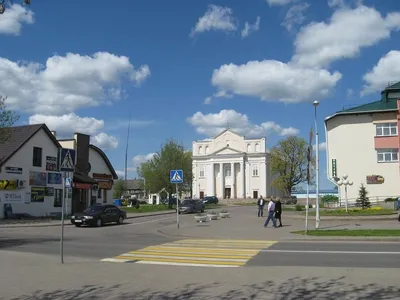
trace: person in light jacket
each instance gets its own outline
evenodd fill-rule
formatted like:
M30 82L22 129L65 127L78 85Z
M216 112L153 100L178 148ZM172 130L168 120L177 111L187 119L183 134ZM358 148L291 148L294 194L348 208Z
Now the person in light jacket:
M271 219L273 223L273 228L277 228L276 224L276 220L274 216L275 206L274 200L271 199L268 205L268 215L266 220L264 224L264 227L267 227L270 221Z

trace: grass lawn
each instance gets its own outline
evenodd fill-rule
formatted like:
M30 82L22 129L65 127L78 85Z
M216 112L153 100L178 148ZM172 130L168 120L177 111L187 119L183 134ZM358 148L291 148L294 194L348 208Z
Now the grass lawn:
M361 216L382 215L387 215L396 214L395 210L389 209L385 209L377 210L371 209L361 210L349 209L348 213L343 209L339 209L341 210L321 210L320 213L321 216ZM311 216L315 216L316 212L314 211L309 211L309 215ZM302 213L305 214L304 210Z
M308 235L313 236L348 236L353 237L351 236L373 237L395 237L400 236L400 229L374 229L348 230L344 229L342 230L308 230ZM300 234L306 234L303 230L301 231L296 231L291 233Z

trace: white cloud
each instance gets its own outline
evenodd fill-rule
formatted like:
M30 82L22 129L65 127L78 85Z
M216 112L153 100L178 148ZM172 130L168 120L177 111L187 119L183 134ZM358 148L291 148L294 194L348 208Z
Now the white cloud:
M136 170L136 168L141 166L141 164L147 162L153 158L156 153L148 153L150 154L141 155L137 155L133 157L132 161L134 169Z
M223 90L219 90L211 96L205 98L203 103L206 104L211 104L212 100L218 98L232 98L233 96L234 95L230 94Z
M371 71L367 73L363 76L363 79L366 83L361 93L363 95L382 90L388 86L389 82L400 81L400 51L392 50L380 59L377 64L373 67Z
M94 136L91 136L91 143L98 147L102 149L115 149L117 148L119 143L117 138L113 136L111 136L103 132L100 133Z
M319 144L319 151L326 151L326 142L322 142L320 143ZM314 152L316 149L315 144L313 147Z
M0 94L8 95L8 108L15 110L45 114L58 114L72 112L79 108L92 107L109 103L119 97L120 93L123 89L123 81L133 82L138 85L150 75L150 68L146 64L137 69L131 64L128 57L115 55L107 52L98 52L91 56L84 56L77 54L69 53L64 56L56 55L48 58L45 66L35 62L14 62L4 58L0 58L0 76L2 80L0 87ZM111 94L111 97L106 97Z
M291 127L284 128L277 124L271 121L258 124L251 123L246 114L239 113L234 110L222 110L218 113L203 114L202 112L197 112L186 120L194 127L198 133L211 137L215 136L225 129L226 129L228 125L234 131L247 137L262 137L272 133L275 133L281 136L297 135L300 131L298 129Z
M288 31L292 31L294 26L296 25L300 25L304 23L306 19L304 12L308 9L310 5L307 3L303 3L295 5L291 7L290 7L285 16L284 20L281 25L285 27Z
M344 1L345 0L328 0L328 6L332 8L344 8L346 5Z
M218 31L229 32L237 30L237 26L235 18L232 16L233 12L231 8L227 7L223 7L211 4L206 12L204 16L200 17L194 28L192 30L190 36L193 37L197 33L201 33L209 31Z
M207 97L205 98L203 103L207 105L210 104L211 104L212 98L210 95L209 97Z
M348 99L352 98L354 94L354 90L350 88L348 89L347 90L347 99Z
M341 59L352 58L356 57L360 52L362 48L373 46L382 40L390 37L391 31L400 29L400 13L389 13L386 17L382 17L380 13L373 8L359 4L358 6L352 9L346 7L336 10L328 22L311 23L301 29L296 38L295 44L295 48L296 53L293 58L294 62L302 66L309 67L327 67L333 62Z
M264 100L280 100L281 102L294 103L305 101L309 101L326 97L342 76L339 72L330 73L328 70L309 68L304 68L288 63L272 60L266 60L262 61L251 61L245 64L241 65L230 64L221 66L219 69L215 69L212 76L212 84L220 90L246 96L258 97Z
M248 36L252 33L259 30L260 24L260 17L257 17L257 18L254 24L251 24L247 22L245 22L245 25L241 33L242 38L244 38Z
M271 6L281 6L289 4L297 0L266 0L267 3Z
M124 175L125 177L125 172L124 171L116 170L116 173L119 179L124 179L125 178Z
M29 124L39 124L44 123L48 126L50 130L57 132L57 138L72 138L75 132L91 135L91 143L103 149L114 149L118 147L118 139L105 133L100 131L104 129L104 122L105 121L90 117L81 117L73 113L62 115L61 116L43 115L37 114L29 117Z
M0 34L19 36L21 32L23 24L32 24L35 22L34 17L34 13L30 10L20 5L16 4L12 4L11 6L6 8L5 14L0 15Z

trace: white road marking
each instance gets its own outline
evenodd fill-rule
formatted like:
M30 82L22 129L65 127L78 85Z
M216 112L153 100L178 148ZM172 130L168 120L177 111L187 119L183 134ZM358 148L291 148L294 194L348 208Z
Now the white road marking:
M126 253L119 256L124 257L132 257L132 260L135 260L135 256L138 259L149 258L170 259L192 260L201 261L212 261L241 262L246 262L250 259L238 259L218 258L212 258L194 257L196 256L191 257L171 256L158 255L140 254L139 254Z
M153 223L164 220L175 218L175 216L170 216L172 217L167 217L153 220L141 222L126 224L130 226L135 225L140 225L144 224Z
M136 264L143 264L162 265L181 266L200 267L207 267L222 268L226 268L239 267L241 266L233 265L221 265L203 264L185 263L171 262L167 262L147 261L137 261Z
M381 254L386 255L400 255L400 252L382 252L374 251L376 252L356 251L333 251L327 250L329 251L317 250L280 250L270 249L266 249L264 250L259 251L261 252L265 252L284 253L299 253L303 254L307 253L322 254L362 254L377 255Z
M194 254L217 255L221 255L240 256L246 256L251 258L252 257L257 254L258 254L258 250L256 253L241 253L229 252L228 254L225 252L210 252L204 251L198 252L184 251L184 249L179 248L179 250L175 251L174 249L168 250L154 250L150 248L148 248L144 250L136 250L132 252L138 251L143 252L163 253L167 253L186 254ZM232 249L227 249L228 251ZM243 250L246 251L250 251L248 250Z
M102 259L101 262L111 262L124 263L129 261L131 260L124 259L108 258L104 258L106 259Z

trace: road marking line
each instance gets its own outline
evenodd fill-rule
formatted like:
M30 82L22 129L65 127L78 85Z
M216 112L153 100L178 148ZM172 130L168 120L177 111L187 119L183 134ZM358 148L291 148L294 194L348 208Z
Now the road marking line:
M228 251L233 254L249 254L249 255L253 254L257 254L260 250L241 249L223 248L202 248L198 247L194 248L190 247L159 247L151 246L142 249L140 250L159 251L167 251L172 252L170 251L177 252L186 252L190 253L187 251L194 252L205 252L209 251L215 253L225 253Z
M140 254L136 254L126 253L119 256L122 257L127 257L136 260L140 260L149 258L172 259L192 260L205 261L217 261L238 262L247 262L249 258L241 258L243 259L236 258L232 258L226 257L222 258L214 257L208 257L186 256L186 257L171 255L162 255Z
M134 258L133 256L131 260L130 257L122 256L118 256L115 258L122 259L130 261L129 260L149 261L158 262L170 262L187 263L206 264L227 265L234 265L241 266L245 264L245 262L227 261L219 261L221 260L213 261L207 260L189 259L185 259L165 258Z
M126 224L131 226L134 225L138 225L152 223L160 221L170 219L175 217L167 217L163 218L147 221L132 223Z
M127 253L134 254L138 254L142 253L143 254L164 255L169 255L169 254L185 256L196 255L200 257L219 257L223 258L229 256L229 257L242 258L250 258L252 257L259 252L248 254L241 254L239 255L231 253L211 252L206 252L200 251L196 252L180 251L161 251L157 250L143 249L144 250L136 251L131 251Z
M245 250L251 250L267 248L273 245L269 245L258 246L242 245L236 245L236 246L224 244L205 244L201 243L197 244L187 244L181 243L177 244L162 244L165 246L169 246L174 247L172 246L187 247L187 246L192 247L197 245L200 246L206 246L216 248L232 249Z
M209 265L203 264L185 263L162 262L144 261L138 261L137 264L143 264L162 265L183 266L198 267L213 267L224 268L241 267L237 265L219 265L207 264Z
M252 243L259 244L263 244L267 242L272 243L276 243L277 241L256 240L248 240L222 239L186 239L184 240L179 240L182 242L217 242L236 243L245 243L247 244Z
M102 259L101 262L109 262L124 263L130 261L129 259L125 259L109 258L104 258L106 259Z
M376 252L356 251L333 251L327 250L329 251L317 250L282 250L270 249L266 249L264 250L259 251L262 252L266 252L287 253L304 253L325 254L368 254L375 255L379 254L392 255L400 255L400 252L380 252L376 251Z

